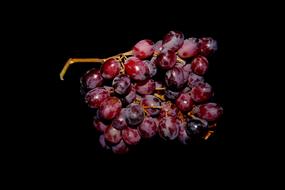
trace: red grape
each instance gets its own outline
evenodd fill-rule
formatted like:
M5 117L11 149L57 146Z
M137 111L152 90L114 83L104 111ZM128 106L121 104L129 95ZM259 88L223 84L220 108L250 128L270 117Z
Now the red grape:
M184 42L184 37L183 33L176 31L170 31L169 33L164 36L162 45L164 50L169 50L174 52L176 51L180 48L181 48Z
M142 40L137 43L133 48L133 54L137 57L141 59L144 59L150 57L154 52L154 46L153 48L154 43L150 40L146 39L147 40Z
M209 121L213 122L218 120L223 113L223 108L219 105L215 103L208 103L197 106L194 110L193 108L193 113L197 115L199 117L208 121Z
M181 93L177 99L176 100L176 106L183 112L188 112L192 110L194 104L192 99L191 96L190 92L186 92L188 93Z
M111 126L108 126L105 131L104 134L105 139L108 143L113 144L118 144L122 138L121 131L122 130L119 130Z
M122 97L122 101L124 105L127 105L132 103L136 98L136 91L134 86L132 84L130 92L124 97Z
M114 59L112 58L110 59L109 59L105 62L102 64L100 71L101 69L101 73L103 77L103 78L108 79L112 79L114 78L119 74L120 70L120 63Z
M170 102L162 102L162 108L161 108L159 117L161 118L167 116L171 116L176 117L179 111L176 105Z
M161 137L162 138L166 140L175 140L173 139L177 138L179 130L179 123L175 117L171 116L168 116L161 118L159 124L159 133Z
M127 127L128 128L123 129L122 132L122 137L125 143L129 145L134 145L138 144L141 139L141 137L137 129L135 129Z
M211 54L217 50L217 44L216 40L212 39L214 38L208 37L203 37L205 38L200 38L199 41L199 45L200 53L205 56L207 56Z
M99 108L99 117L105 120L111 120L116 117L119 113L121 109L122 105L121 101L118 98L114 97L109 97L103 102L101 104Z
M154 136L157 132L157 125L155 120L153 119L155 118L149 117L145 117L144 121L142 122L138 128L138 129L140 133L141 137L146 138L150 138Z
M110 97L109 90L108 92L105 88L101 87L96 87L98 88L95 88L89 91L85 96L85 101L91 109L92 108L98 108L103 101L107 98Z
M141 60L135 57L129 57L125 62L125 70L126 74L127 74L134 80L139 81L143 81L149 78L150 78L150 74L148 66Z
M155 83L153 79L148 79L148 80L143 82L137 83L135 85L136 92L137 92L142 95L153 94L153 93L155 90Z
M176 63L177 57L175 53L176 52L170 51L164 51L160 53L155 60L154 63L160 67L160 68L165 69L167 70L172 68Z
M191 68L194 73L198 75L204 75L208 69L208 61L206 57L202 56L199 56L195 58L191 63Z
M183 46L178 50L178 55L182 58L189 58L195 56L199 51L198 43L198 39L196 38L191 38L184 40Z
M173 67L172 69L167 71L165 75L165 82L168 88L169 87L171 89L176 90L181 89L183 87L185 80L184 81L184 76L183 69L178 67Z
M146 60L144 62L148 67L149 68L150 76L151 78L156 75L157 71L157 68L154 62L156 58L157 57L153 57L150 61Z
M191 96L194 101L199 103L204 102L210 99L213 94L212 89L212 87L207 83L199 83L198 85L192 88L191 92Z
M159 54L161 52L162 48L162 40L157 41L154 45L154 52L155 54Z
M92 70L87 71L81 79L80 81L82 86L87 89L89 89L87 90L93 89L97 87L99 87L103 85L104 80L99 70L97 69L90 69Z

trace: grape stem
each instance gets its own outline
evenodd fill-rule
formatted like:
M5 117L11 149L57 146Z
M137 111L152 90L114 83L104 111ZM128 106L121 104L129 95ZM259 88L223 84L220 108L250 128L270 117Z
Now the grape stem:
M127 56L129 56L133 55L133 53L131 49L130 51L122 53L117 54L117 55L106 58L100 59L102 58L70 58L68 59L60 73L60 79L63 80L64 80L64 76L66 73L70 65L74 64L75 63L103 63L107 60L112 58L117 59L121 62L122 62L122 60L127 58Z

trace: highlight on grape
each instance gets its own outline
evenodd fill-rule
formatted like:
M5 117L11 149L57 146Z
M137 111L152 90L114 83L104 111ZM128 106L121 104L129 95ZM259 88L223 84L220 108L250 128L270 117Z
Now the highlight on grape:
M197 38L193 37L186 38L182 32L174 31L170 31L162 39L155 42L149 39L145 39L138 42L133 46L132 50L105 59L95 58L70 58L66 63L60 74L61 81L62 80L69 66L75 63L101 63L101 67L94 68L86 72L80 79L81 88L87 105L97 113L93 119L93 127L101 134L98 140L103 149L109 150L116 154L124 154L133 149L135 145L146 139L154 138L156 136L164 140L177 140L183 144L188 144L194 141L198 141L207 140L215 131L217 122L223 113L223 108L218 104L212 101L213 94L213 89L210 84L205 81L204 76L207 72L210 63L209 59L213 53L217 50L217 41L210 37Z

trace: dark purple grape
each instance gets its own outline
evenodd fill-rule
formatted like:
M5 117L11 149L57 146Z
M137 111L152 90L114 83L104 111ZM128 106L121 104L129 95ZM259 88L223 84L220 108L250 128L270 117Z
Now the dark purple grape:
M181 93L177 99L176 102L176 106L183 112L188 112L192 110L194 104L192 99L191 97L191 93L189 92L187 93Z
M179 131L178 138L179 142L186 145L187 144L191 143L191 139L188 135L186 131L187 124L186 120L184 121L180 121L179 127Z
M200 38L199 40L199 44L200 54L206 56L207 56L213 53L217 50L218 46L217 48L217 41L210 37L203 37L205 38Z
M121 101L118 98L114 97L109 97L103 102L101 104L99 108L99 117L105 120L111 120L115 118L119 113L121 109L122 105Z
M160 53L157 57L154 62L155 62L155 64L159 66L161 68L167 70L172 68L176 63L177 57L175 53L176 52L168 51L164 51Z
M170 31L169 33L164 36L162 46L163 46L163 50L169 50L175 52L182 47L182 46L184 42L184 37L183 33L176 31Z
M107 142L111 144L118 144L122 138L121 131L111 126L108 126L105 131L104 133L104 137Z
M165 93L165 97L170 100L176 100L178 97L180 92L174 91L167 89L166 89Z
M179 131L179 123L176 117L171 116L168 116L161 118L159 122L159 134L161 137L162 138L166 140L175 140L173 139L177 138Z
M153 94L153 93L155 90L155 83L153 79L150 79L142 83L136 83L135 86L136 92L142 95L144 95Z
M120 63L116 60L112 58L110 59L107 60L107 61L103 63L100 70L103 78L108 79L112 79L114 78L119 74L120 70Z
M191 96L194 101L199 103L204 102L210 99L212 96L213 95L212 88L208 83L199 83L198 85L192 88L191 92Z
M82 85L85 89L90 90L103 85L104 80L100 72L100 70L93 68L95 69L92 69L86 72L81 78L80 83L81 81L81 87Z
M111 149L112 147L112 152L116 154L126 154L129 150L128 146L127 146L123 140L122 140L117 144L112 146Z
M137 129L135 129L127 127L128 128L123 129L122 132L122 137L125 143L129 145L134 145L138 144L141 139L141 137Z
M147 39L143 40L142 40L135 44L135 46L133 48L133 54L137 57L141 59L145 59L151 56L154 52L154 44L151 40Z
M182 88L184 84L185 80L184 82L184 75L183 70L182 68L174 67L172 69L166 72L165 77L165 82L167 87L174 90L178 90Z
M162 48L162 40L157 41L154 45L154 52L155 54L159 54L161 52Z
M136 57L129 57L125 62L125 70L126 74L130 76L130 78L136 81L145 81L145 80L150 78L150 74L148 66L141 60Z
M126 118L126 110L127 112L126 108L122 108L120 112L113 120L111 125L113 126L111 127L117 128L115 129L121 130L127 127Z
M114 89L115 92L119 95L123 95L128 94L131 89L131 81L128 75L122 74L114 78L112 85Z
M200 121L202 120L192 119L188 119L186 127L186 131L187 135L191 138L199 138L205 135L208 129L208 127L207 123L204 123Z
M196 86L202 82L204 82L204 78L201 76L197 75L193 73L190 73L188 79L188 85L191 89L192 88Z
M144 108L145 106L145 111L151 116L156 116L160 113L160 109L158 108L148 108L150 107L154 107L161 106L160 100L154 96L152 95L147 95L143 97L141 103Z
M88 92L87 93L85 96L85 101L91 109L92 108L98 108L103 101L107 98L110 97L109 91L102 87L98 87L93 89Z
M142 122L138 128L140 134L142 138L150 138L154 136L157 132L157 125L155 120L153 119L155 118L149 117L145 117L144 121Z
M143 122L144 116L144 112L141 106L137 104L133 103L128 106L127 105L126 118L127 124L131 127L135 127L141 123Z

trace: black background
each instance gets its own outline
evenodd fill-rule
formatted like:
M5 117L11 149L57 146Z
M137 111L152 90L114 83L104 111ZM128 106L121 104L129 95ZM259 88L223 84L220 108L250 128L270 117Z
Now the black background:
M61 8L43 18L37 25L32 34L37 34L35 47L38 57L34 57L36 63L31 68L34 74L31 78L38 77L44 80L39 85L37 80L32 84L39 93L34 102L38 108L33 118L37 127L33 132L38 143L31 142L40 153L39 156L45 159L39 162L46 168L53 171L53 175L77 175L76 169L86 169L90 172L97 173L103 172L109 174L130 173L134 176L145 171L153 171L148 174L160 175L185 171L195 176L197 172L214 178L216 171L223 172L222 168L228 169L236 163L234 156L239 155L241 149L240 145L244 143L239 138L240 116L237 110L241 106L236 99L240 86L235 80L240 70L235 57L239 53L235 51L241 37L241 33L237 31L239 23L230 13L228 9L220 11L202 6L195 6L190 10L186 7L173 10L170 5L166 8L158 7L122 8L109 8L96 6L96 11L87 9L86 11L78 9L73 10ZM210 36L218 41L218 52L209 59L210 67L205 79L213 86L215 93L215 101L221 104L224 109L224 114L218 125L217 133L205 143L184 146L174 142L165 142L157 138L143 143L134 148L129 154L120 156L101 150L98 141L98 134L92 127L92 114L84 103L79 90L79 78L88 70L96 65L90 64L75 64L70 67L63 82L59 78L59 74L66 60L71 57L98 57L103 58L130 50L135 43L142 39L160 40L170 30L182 31L186 37L199 37Z

